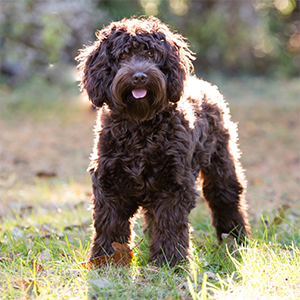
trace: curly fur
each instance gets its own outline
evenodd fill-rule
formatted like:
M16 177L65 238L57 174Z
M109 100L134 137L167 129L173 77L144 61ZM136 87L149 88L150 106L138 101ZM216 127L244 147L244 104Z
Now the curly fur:
M188 215L195 206L196 193L194 186L199 174L203 184L203 194L212 212L212 221L220 241L222 233L230 233L237 237L249 234L250 229L248 224L244 194L246 184L239 160L239 151L236 144L236 126L231 121L227 105L215 86L190 75L192 55L183 37L172 32L165 24L154 18L142 19L125 19L119 22L114 22L102 30L97 32L97 40L90 46L84 48L77 57L81 79L81 86L87 93L91 102L100 109L95 130L96 136L94 148L89 169L93 184L93 222L95 230L90 251L89 258L112 253L112 242L129 243L132 237L133 218L139 207L143 207L145 224L150 237L150 260L159 265L168 262L172 267L187 257L189 248L189 228ZM146 95L137 98L132 91L138 89L147 91Z

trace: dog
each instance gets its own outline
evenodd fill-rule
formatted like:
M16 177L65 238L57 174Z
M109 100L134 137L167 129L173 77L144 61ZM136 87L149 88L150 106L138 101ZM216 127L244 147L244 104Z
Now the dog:
M194 58L185 39L155 17L147 18L141 17L114 22L96 33L97 40L91 45L83 48L77 57L81 88L86 91L91 103L99 108L95 133L95 141L89 168L93 186L92 204L94 233L88 259L113 253L112 242L131 243L134 217L140 207L143 211L145 224L150 240L150 254L149 261L157 265L167 264L172 267L189 257L190 241L190 228L188 218L190 212L195 206L196 197L195 182L198 178L202 181L202 193L211 211L212 223L216 229L217 237L221 242L223 233L230 234L237 238L248 236L251 231L247 217L247 206L244 196L246 185L243 170L239 161L240 152L236 144L237 136L236 125L231 122L229 111L226 103L216 87L192 75L193 69L192 62Z

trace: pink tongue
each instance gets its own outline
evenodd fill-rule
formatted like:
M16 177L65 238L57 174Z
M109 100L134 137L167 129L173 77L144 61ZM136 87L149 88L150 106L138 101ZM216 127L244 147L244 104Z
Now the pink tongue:
M134 98L138 99L143 98L146 96L147 92L147 90L143 89L140 89L136 90L132 90L132 94Z

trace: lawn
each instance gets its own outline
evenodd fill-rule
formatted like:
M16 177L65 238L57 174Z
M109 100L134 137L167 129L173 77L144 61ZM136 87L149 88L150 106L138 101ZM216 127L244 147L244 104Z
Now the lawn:
M26 83L12 91L6 86L1 87L0 127L0 299L265 299L300 299L300 197L299 193L300 173L300 142L299 79L287 80L267 80L263 78L250 78L228 79L216 77L211 80L218 85L230 105L233 121L238 122L240 147L243 153L241 158L248 182L247 198L249 205L249 216L252 228L252 237L245 246L236 246L230 241L219 246L210 221L209 211L200 195L196 208L189 217L194 230L192 234L193 251L191 261L174 269L156 267L147 263L149 240L143 235L141 218L137 218L135 243L142 242L133 249L134 256L130 267L119 267L108 265L98 270L90 270L80 263L85 261L91 234L91 212L88 207L91 194L91 181L86 171L93 142L93 129L96 113L82 96L78 96L76 84L54 85L37 78Z

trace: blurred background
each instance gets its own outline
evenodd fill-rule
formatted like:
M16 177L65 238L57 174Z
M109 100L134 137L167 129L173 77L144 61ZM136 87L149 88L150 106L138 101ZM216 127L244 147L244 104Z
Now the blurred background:
M243 153L242 160L248 180L248 197L253 215L258 217L262 210L275 208L282 202L296 210L300 204L299 193L300 176L299 171L300 139L299 108L300 26L300 2L295 0L250 0L246 1L208 0L39 0L0 0L0 98L0 196L2 201L30 201L32 194L28 193L28 187L36 185L37 180L55 180L69 184L70 180L79 184L81 189L90 190L89 175L85 173L92 145L92 130L96 114L79 93L75 57L83 44L89 45L95 38L94 32L113 21L136 15L154 15L188 39L191 49L197 58L194 62L196 76L217 85L225 96L231 108L233 121L239 123L240 142Z
M49 67L58 65L68 67L75 65L74 58L82 45L94 40L94 32L110 22L135 15L154 15L188 38L191 48L196 53L195 70L201 76L219 72L226 76L257 75L280 77L290 77L299 75L300 32L299 0L252 0L244 1L210 0L205 1L195 0L84 0L19 0L13 1L1 0L0 25L1 39L0 43L1 59L1 82L10 86L14 87L32 76L47 76Z

